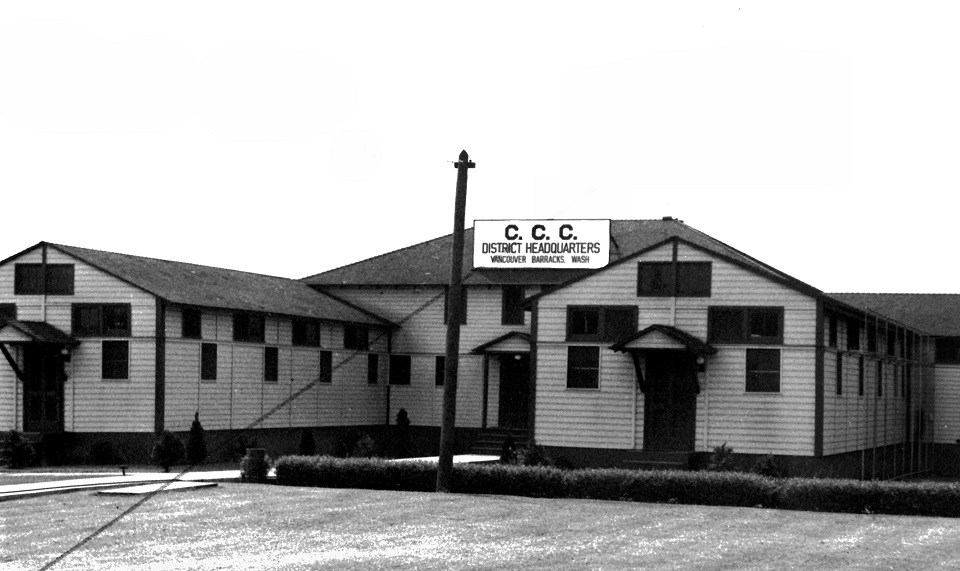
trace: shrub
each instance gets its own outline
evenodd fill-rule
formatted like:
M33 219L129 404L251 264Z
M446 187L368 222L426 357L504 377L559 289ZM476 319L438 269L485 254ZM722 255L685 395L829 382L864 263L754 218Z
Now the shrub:
M897 515L918 515L948 517L960 517L960 484L925 482L920 483L817 479L797 479L785 479L777 491L777 506L783 509L851 513L879 513Z
M786 468L782 466L775 460L773 456L768 454L762 457L755 462L750 472L763 476L774 478L784 478L788 476L788 472Z
M240 435L233 439L230 445L229 453L231 461L238 462L242 460L246 455L246 450L249 448L258 448L258 440L255 438L248 438L242 435Z
M529 445L517 451L516 456L516 462L521 465L526 466L553 466L553 460L547 455L546 451L542 446L534 445Z
M153 447L151 457L154 462L168 472L170 467L178 463L184 456L185 451L183 443L176 435L169 431L164 430L155 443Z
M30 461L34 458L35 452L31 444L23 438L22 434L16 431L11 430L8 437L9 459L8 464L10 468L22 468L28 465Z
M188 462L192 465L196 465L201 463L206 459L207 453L207 449L204 430L199 420L199 413L195 411L195 417L192 423L190 431L186 450Z
M317 451L316 446L316 442L313 434L313 430L309 428L305 428L302 430L299 448L299 455L309 456L316 455Z
M123 455L117 452L111 442L107 441L97 441L92 446L89 455L89 459L92 464L99 465L119 464L124 462Z
M401 408L396 415L396 426L395 431L394 454L395 457L404 457L408 455L410 447L409 436L409 428L411 423L405 408Z
M505 464L516 463L517 455L516 443L512 435L507 434L501 447L500 462Z
M710 459L708 469L714 471L721 471L733 469L732 460L733 450L724 443L719 446L715 447Z
M357 458L369 458L377 456L377 445L373 438L368 434L364 434L363 437L358 440L351 455Z

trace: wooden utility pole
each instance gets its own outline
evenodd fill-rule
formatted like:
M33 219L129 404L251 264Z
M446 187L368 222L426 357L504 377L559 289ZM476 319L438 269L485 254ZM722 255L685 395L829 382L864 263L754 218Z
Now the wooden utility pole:
M436 489L437 492L450 492L452 485L453 453L455 442L455 421L457 378L461 319L463 309L462 296L462 264L464 248L464 235L467 177L468 169L475 167L475 163L468 160L468 153L463 149L455 166L458 170L456 190L453 237L451 256L451 270L447 303L447 325L443 407Z

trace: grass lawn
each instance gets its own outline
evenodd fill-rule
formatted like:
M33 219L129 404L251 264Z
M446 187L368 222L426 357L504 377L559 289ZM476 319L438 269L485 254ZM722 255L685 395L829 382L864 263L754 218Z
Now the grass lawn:
M289 487L246 484L222 484L217 488L161 494L57 565L55 569L180 569L447 568L807 568L882 567L901 568L960 567L960 520L949 519L795 512L755 509L465 495ZM38 569L137 500L78 492L0 503L0 569Z

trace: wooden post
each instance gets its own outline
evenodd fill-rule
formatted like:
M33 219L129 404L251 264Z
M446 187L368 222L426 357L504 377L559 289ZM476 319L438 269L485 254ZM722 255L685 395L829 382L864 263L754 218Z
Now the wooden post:
M451 492L453 455L455 440L455 414L460 328L462 310L462 263L464 247L464 226L468 168L475 168L475 163L469 161L467 152L463 149L455 166L458 170L456 190L453 237L451 253L451 270L448 297L446 349L442 419L436 488L437 492Z

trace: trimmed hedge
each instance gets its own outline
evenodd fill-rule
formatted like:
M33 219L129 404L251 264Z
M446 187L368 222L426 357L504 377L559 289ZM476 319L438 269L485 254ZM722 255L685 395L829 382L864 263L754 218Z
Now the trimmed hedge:
M781 479L737 472L646 471L614 469L561 470L557 468L498 464L462 464L454 466L453 491L461 493L512 495L547 498L567 498L771 508L829 512L960 517L960 484L925 482L918 483L819 479ZM436 464L427 462L398 462L379 459L288 456L279 459L275 465L278 483L284 485L377 489L384 490L429 491L435 490Z

